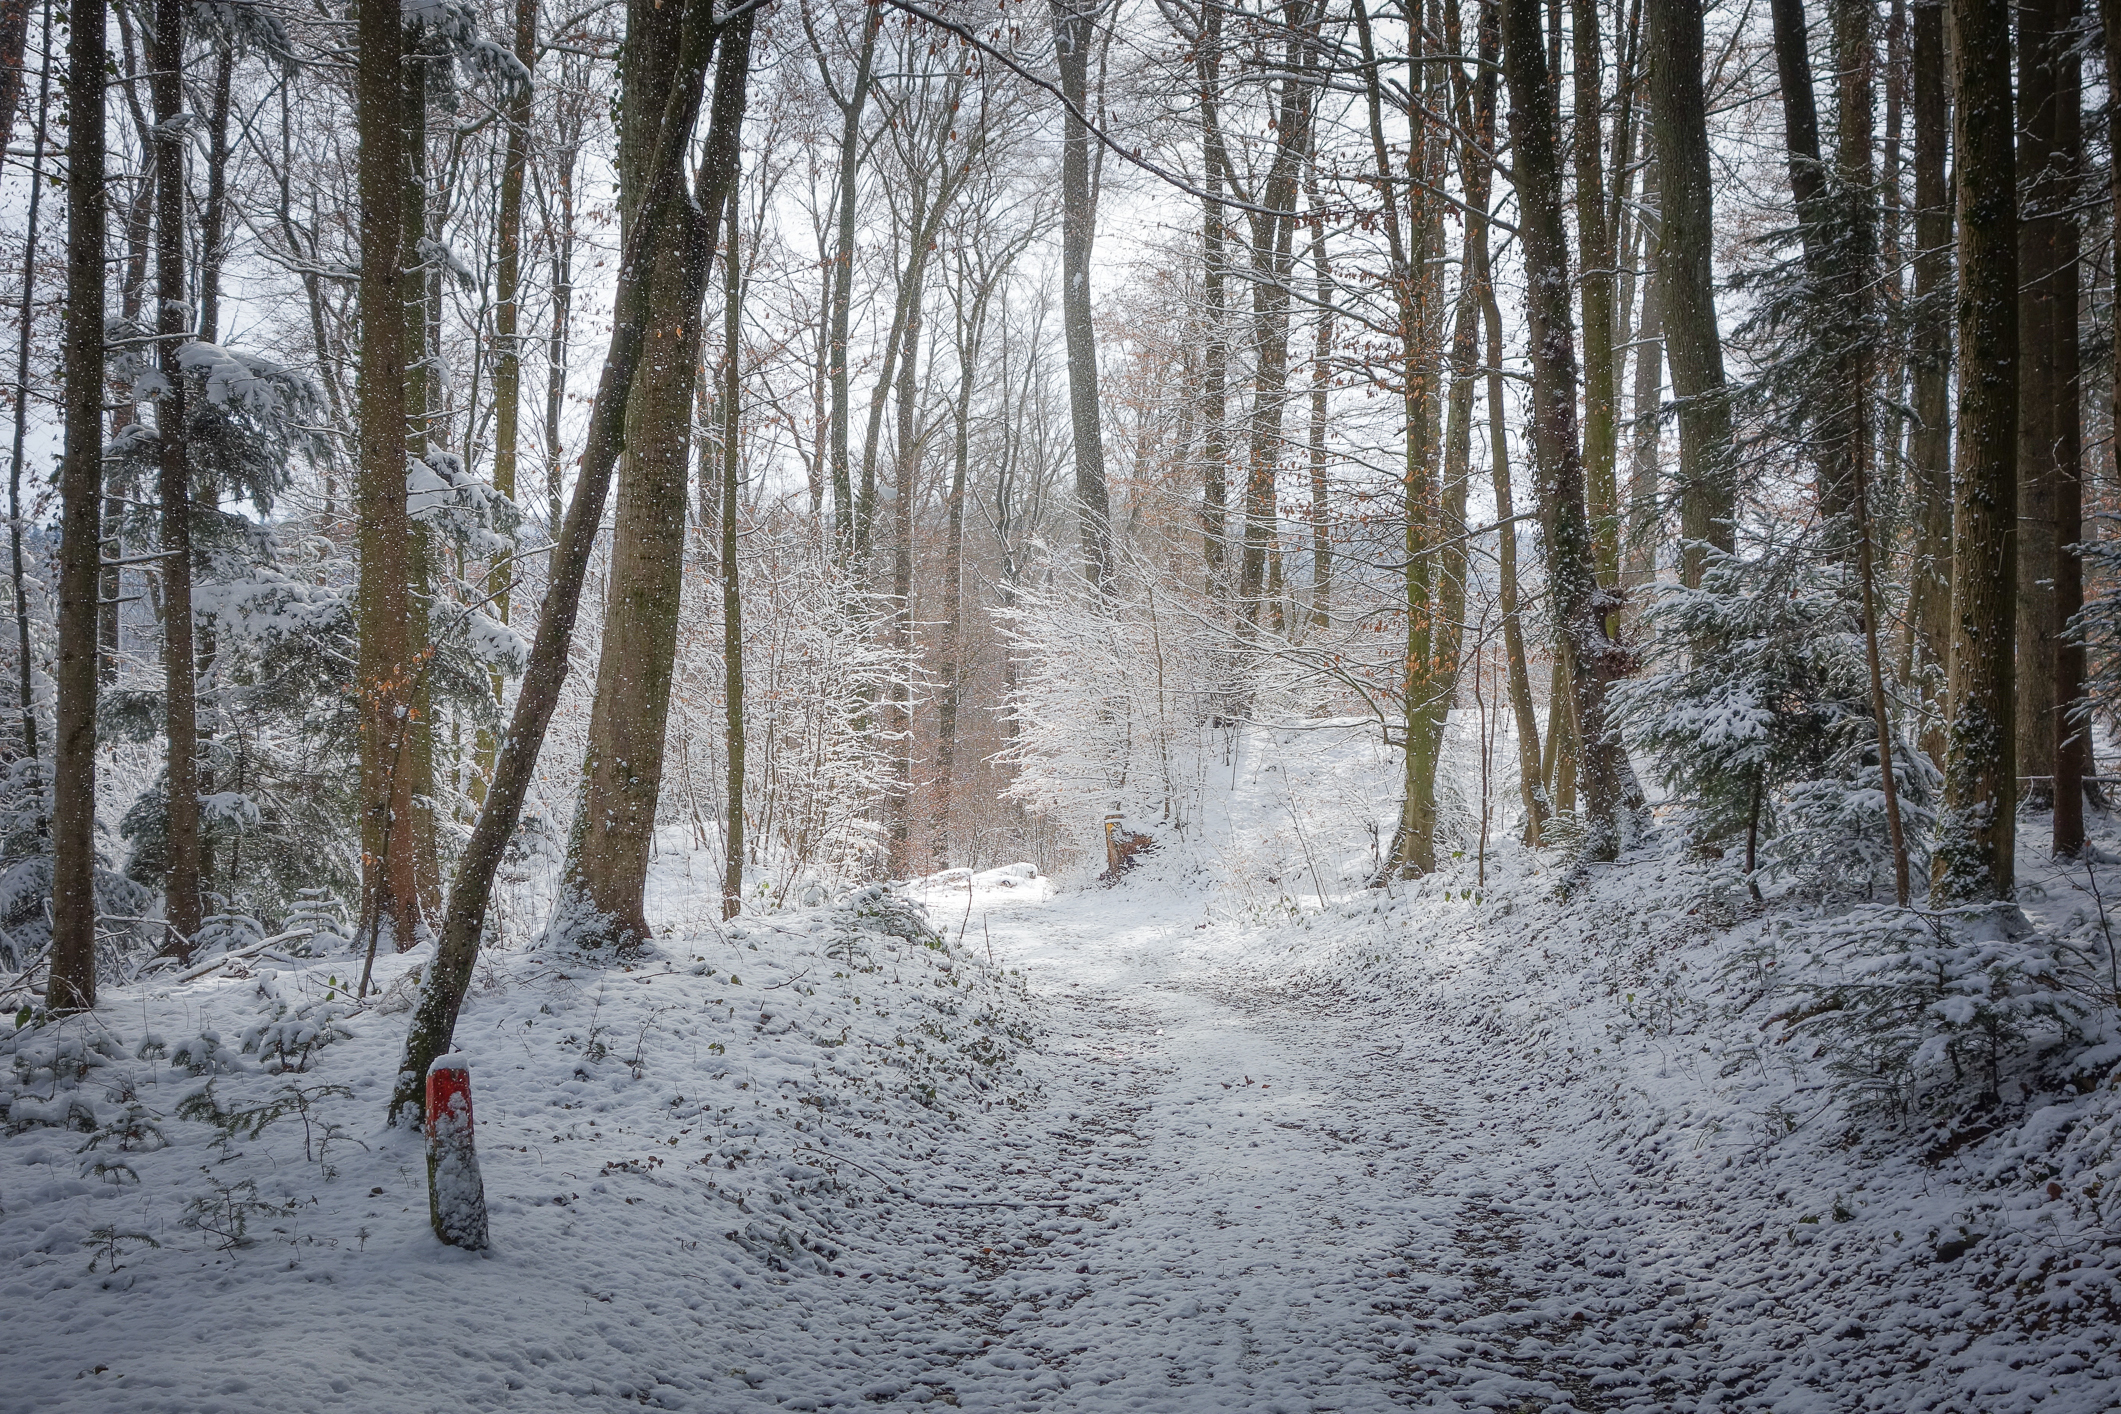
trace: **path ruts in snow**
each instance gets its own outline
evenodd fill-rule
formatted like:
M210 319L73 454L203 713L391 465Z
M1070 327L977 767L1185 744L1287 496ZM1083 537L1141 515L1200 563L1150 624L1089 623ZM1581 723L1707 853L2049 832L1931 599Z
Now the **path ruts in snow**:
M1377 1033L1373 1014L1330 997L1275 988L1236 968L1196 897L1125 888L988 914L996 946L1057 1003L1040 1111L1011 1117L995 1134L994 1190L1019 1197L1092 1198L1097 1216L1077 1235L1045 1247L1019 1242L1009 1217L963 1224L958 1238L994 1264L992 1277L965 1293L981 1303L990 1344L959 1368L954 1396L964 1407L989 1409L1359 1411L1431 1406L1583 1410L1623 1407L1655 1387L1634 1361L1598 1350L1595 1364L1563 1357L1564 1348L1596 1347L1600 1315L1551 1300L1522 1274L1572 1264L1564 1252L1527 1251L1564 1234L1529 1231L1511 1194L1538 1142L1493 1103L1523 1077L1474 1074L1474 1054L1449 1055L1415 1037Z

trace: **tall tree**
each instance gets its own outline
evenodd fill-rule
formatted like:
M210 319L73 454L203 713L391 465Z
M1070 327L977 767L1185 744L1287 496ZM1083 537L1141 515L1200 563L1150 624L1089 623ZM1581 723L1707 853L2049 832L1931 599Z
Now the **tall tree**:
M1527 309L1533 378L1532 428L1559 656L1566 663L1576 729L1578 798L1585 861L1611 861L1620 851L1620 749L1607 714L1607 690L1625 659L1607 630L1606 602L1597 585L1576 419L1579 386L1569 297L1570 281L1560 177L1560 135L1536 0L1501 0L1503 67L1510 98L1509 120L1528 290Z
M1949 42L1953 80L1958 272L1958 362L1948 734L1944 767L1944 810L1933 858L1932 898L1948 904L2006 901L2013 897L2016 789L2014 623L2017 578L2018 224L2011 61L2011 14L2007 0L1950 0Z
M738 916L742 906L746 857L745 812L746 766L744 653L739 547L741 394L741 326L743 287L736 183L732 173L725 200L724 291L720 447L719 565L722 583L724 689L725 701L725 858L721 910L724 920Z
M714 21L712 0L687 0L676 60L657 105L660 114L639 212L621 258L611 337L590 419L580 474L559 539L521 690L497 761L493 781L460 858L437 950L412 1019L389 1113L394 1124L424 1117L425 1076L430 1063L449 1049L485 927L495 875L518 824L545 735L565 682L572 631L611 479L624 441L626 408L652 320L650 254L672 245L716 247L726 195L734 188L757 10L740 7L724 24ZM710 63L716 68L713 98L700 164L699 202L687 190L684 169Z
M2077 206L2081 176L2081 84L2077 0L2039 0L2018 7L2018 157L2023 185L2018 239L2020 376L2018 408L2019 535L2017 613L2018 691L2016 725L2018 767L2030 804L2054 809L2053 842L2057 853L2073 857L2083 843L2081 730L2070 719L2082 685L2082 652L2066 642L2065 624L2082 602L2081 571L2072 548L2081 536L2082 496L2079 391L2079 266Z
M1922 746L1937 764L1943 760L1943 679L1949 659L1952 534L1950 383L1952 316L1949 301L1953 275L1953 210L1947 167L1951 124L1946 75L1944 0L1917 0L1912 9L1911 83L1914 133L1914 251L1909 343L1914 428L1908 444L1913 535L1903 676L1931 702Z
M1714 294L1712 258L1714 235L1706 102L1702 79L1705 65L1701 0L1645 0L1645 44L1650 56L1650 92L1658 184L1658 231L1655 296L1678 407L1679 437L1678 497L1680 512L1682 584L1698 588L1710 549L1728 552L1734 544L1735 461L1731 415ZM1778 34L1782 10L1795 0L1777 0Z
M714 245L673 239L656 248L648 274L653 319L628 401L625 455L620 464L602 642L578 807L565 868L566 930L583 943L634 948L651 938L643 898L662 780L666 729L674 673L686 528L694 397L700 366L702 308L711 274ZM678 72L685 11L653 0L628 0L628 62L622 75L619 169L622 226L628 233L643 220L660 134L660 103Z
M151 86L156 122L156 179L157 355L163 383L157 414L162 536L167 838L166 918L174 951L186 959L201 922L201 839L196 747L198 738L192 600L191 477L188 438L187 378L182 365L183 346L192 335L185 271L185 136L182 128L186 0L157 0Z
M67 277L64 362L64 450L60 478L62 505L51 825L54 865L48 1006L59 1013L91 1009L96 999L95 799L98 678L97 605L101 552L104 356L105 155L106 7L98 0L71 9L65 90L69 123Z
M1091 64L1106 0L1050 0L1060 90L1064 99L1061 187L1062 211L1062 319L1067 358L1076 499L1085 576L1094 590L1109 591L1112 563L1110 507L1101 436L1096 339L1092 315L1090 280L1097 198L1089 117Z

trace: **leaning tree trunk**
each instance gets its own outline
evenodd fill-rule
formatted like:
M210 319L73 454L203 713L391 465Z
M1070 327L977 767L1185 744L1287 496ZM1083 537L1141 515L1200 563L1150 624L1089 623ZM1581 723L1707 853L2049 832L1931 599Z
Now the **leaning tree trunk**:
M1063 117L1062 175L1062 277L1061 308L1067 360L1076 499L1085 576L1092 588L1102 593L1111 589L1112 552L1109 497L1102 449L1095 333L1092 320L1089 275L1095 226L1095 200L1091 168L1091 137L1088 125L1089 70L1095 27L1102 10L1101 0L1050 0L1061 91L1070 109Z
M1955 179L1958 225L1958 362L1961 371L1956 422L1952 626L1943 816L1934 852L1932 896L1941 904L2007 901L2013 896L2016 787L2013 634L2017 576L2018 224L2011 77L2011 12L2007 0L1950 0L1950 49L1955 101Z
M1659 187L1659 246L1656 258L1655 296L1679 411L1678 497L1680 514L1682 584L1698 588L1710 552L1729 552L1734 545L1735 453L1713 281L1713 208L1703 75L1704 54L1701 0L1645 0L1646 46L1651 56L1651 105Z
M69 115L67 285L64 337L64 451L60 479L62 505L53 781L52 845L54 853L48 1005L55 1014L92 1009L96 999L94 842L98 644L96 614L100 560L104 375L105 115L106 6L94 0L72 10L65 88Z
M700 362L701 316L715 250L672 240L655 251L649 272L651 308L656 311L628 402L626 448L619 472L603 638L591 714L580 801L569 846L559 927L582 945L634 948L651 938L643 901L662 775L666 725L674 671L685 542L694 395ZM649 0L634 0L628 12L629 53L655 53L658 61L628 67L624 103L630 116L668 90L683 21L678 11ZM629 116L620 164L628 228L642 221L656 130Z
M715 247L726 195L734 188L756 10L741 10L723 26L714 24L710 0L689 0L676 70L669 80L639 218L628 237L620 265L611 339L590 420L580 474L554 556L552 574L513 717L496 763L494 780L460 858L437 951L411 1024L389 1114L394 1124L423 1118L427 1066L452 1046L455 1023L470 981L498 867L520 818L541 746L566 678L571 637L609 486L623 441L629 390L643 355L650 318L648 252L670 245ZM697 207L685 199L685 158L701 101L704 74L721 41Z
M1607 600L1598 591L1576 423L1578 380L1571 317L1569 272L1559 166L1559 129L1540 32L1538 0L1501 0L1501 29L1528 291L1527 309L1533 372L1533 439L1547 541L1548 571L1560 657L1567 665L1576 729L1577 777L1584 861L1610 861L1619 852L1619 746L1607 713L1608 686L1623 666L1624 656L1606 629Z
M184 265L185 138L177 119L184 109L183 72L185 0L157 0L151 90L156 120L155 166L158 363L165 385L158 401L157 424L160 483L164 638L167 832L166 918L172 951L186 960L201 923L201 826L196 751L198 738L192 600L191 474L189 465L186 382L179 355L191 332Z

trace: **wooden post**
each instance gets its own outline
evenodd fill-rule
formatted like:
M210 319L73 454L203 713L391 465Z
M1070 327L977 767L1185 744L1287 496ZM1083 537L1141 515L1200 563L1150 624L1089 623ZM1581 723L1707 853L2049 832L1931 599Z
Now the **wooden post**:
M427 1164L429 1182L431 1223L438 1238L447 1244L478 1252L489 1247L488 1220L481 1176L474 1149L474 1122L467 1060L459 1053L437 1057L428 1068L426 1106Z

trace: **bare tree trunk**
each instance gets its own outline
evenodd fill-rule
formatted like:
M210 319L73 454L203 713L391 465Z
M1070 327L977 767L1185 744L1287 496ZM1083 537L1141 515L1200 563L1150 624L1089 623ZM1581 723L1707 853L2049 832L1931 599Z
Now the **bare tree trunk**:
M1196 63L1201 117L1205 197L1203 205L1203 375L1202 379L1203 473L1202 537L1207 586L1210 594L1225 594L1228 500L1227 403L1226 228L1221 196L1227 159L1219 123L1222 6L1214 0L1204 0Z
M18 706L21 726L20 755L33 762L40 756L32 673L32 649L26 588L22 495L23 458L27 427L29 375L43 181L31 182L26 215L20 301L18 307L18 340L9 488L10 573L16 633ZM41 167L45 154L49 112L49 64L40 67L40 81L32 135L32 161ZM40 52L50 54L51 5L48 0L42 13ZM46 826L40 819L39 832Z
M1307 622L1324 629L1332 623L1333 564L1330 490L1327 455L1327 432L1335 332L1332 277L1326 245L1324 219L1313 222L1311 246L1315 305L1308 436L1312 589ZM1314 213L1320 210L1314 138L1314 153L1310 163L1307 190L1308 204Z
M217 57L214 76L212 106L208 119L207 188L203 209L198 281L199 301L198 337L209 343L218 342L220 322L219 310L221 274L225 256L227 213L227 171L230 160L229 138L234 58L234 45L222 41Z
M916 482L919 451L915 412L924 291L924 259L911 254L906 316L896 392L896 424L891 532L891 619L889 637L895 665L889 692L892 723L898 738L892 749L892 782L885 805L889 873L900 879L912 875L912 807L914 728L911 682L914 643L912 593L913 559L911 506Z
M1502 370L1503 340L1499 308L1485 260L1479 276L1487 344L1487 405L1491 477L1500 527L1498 550L1498 594L1506 663L1507 690L1516 730L1521 801L1524 809L1524 843L1537 847L1551 810L1544 782L1540 733L1527 662L1517 575L1517 530L1508 445L1504 381Z
M1659 262L1661 224L1648 214L1642 216L1644 263L1640 312L1634 335L1635 359L1631 412L1632 421L1628 527L1626 539L1623 588L1634 605L1635 595L1655 582L1657 557L1662 539L1663 518L1660 505L1660 467L1664 337L1662 316L1664 282ZM1657 171L1653 162L1644 180L1643 206L1654 212L1660 201Z
M1108 592L1112 557L1110 507L1101 441L1096 338L1092 318L1089 274L1095 230L1096 200L1091 171L1091 138L1085 118L1089 96L1089 67L1096 27L1103 14L1105 0L1050 0L1061 91L1072 108L1063 118L1062 177L1062 319L1067 358L1077 508L1085 575L1093 590Z
M567 855L565 925L581 943L633 949L652 937L644 912L644 890L653 841L675 656L686 530L694 389L699 375L702 313L715 248L671 240L656 251L648 273L654 317L628 402L626 452L620 464L603 640L592 707L581 799ZM627 69L620 163L624 225L642 222L658 135L638 118L664 95L676 66L682 15L651 0L630 0L628 52L657 52L658 61Z
M2010 8L2005 0L1950 0L1950 51L1954 81L1958 254L1959 393L1956 426L1950 716L1946 754L1944 810L1934 854L1933 898L1946 904L2003 901L2013 897L2016 788L2013 633L2017 546L2018 224L2012 102Z
M521 342L519 334L523 202L532 116L531 91L527 83L509 98L497 221L494 396L495 430L493 481L498 493L513 500L517 492L521 411ZM536 63L537 0L516 0L514 44L516 56L528 72ZM488 567L488 588L498 620L507 624L511 611L512 567L504 557ZM477 772L471 793L475 801L484 797L485 782L491 779L496 744L489 732L481 731L477 754ZM503 699L504 680L498 672L491 683L497 704Z
M1606 715L1607 688L1625 658L1607 632L1604 600L1597 587L1575 415L1578 383L1569 295L1569 272L1559 170L1559 132L1539 28L1538 0L1501 0L1504 71L1511 97L1510 120L1528 285L1527 310L1533 366L1533 435L1548 544L1548 571L1561 655L1566 660L1576 727L1583 860L1610 861L1619 853L1620 750Z
M856 506L850 472L849 437L851 402L848 368L858 167L861 150L860 123L873 80L875 48L884 7L873 4L866 9L854 81L847 97L834 96L842 112L835 247L829 315L831 424L829 460L833 492L835 539L843 556L854 551ZM820 50L818 58L821 75L825 61Z
M611 478L624 440L625 411L651 319L649 253L667 244L716 246L726 195L735 187L755 10L740 10L723 26L714 25L710 0L689 0L676 73L670 77L642 206L621 261L612 337L590 420L588 439L511 725L497 760L493 783L461 857L437 951L412 1021L389 1113L393 1124L424 1118L424 1080L429 1063L451 1047L455 1024L475 963L496 872L518 821L543 740L566 677L570 639ZM699 108L704 74L720 38L698 207L685 200L684 159Z
M196 753L198 735L191 584L191 479L188 449L186 378L180 359L181 346L191 337L184 263L184 136L176 119L183 111L184 0L158 0L151 87L156 119L156 235L158 364L166 385L158 401L157 423L160 476L164 644L168 871L166 881L166 918L174 951L186 959L201 922L201 839Z
M1705 99L1701 0L1645 0L1646 45L1651 57L1651 97L1659 188L1659 247L1657 257L1657 299L1679 412L1679 490L1682 584L1698 588L1709 552L1732 549L1736 497L1733 435L1713 286L1713 211ZM1795 0L1776 0L1778 23L1783 6Z
M1952 283L1953 216L1947 170L1950 129L1944 38L1944 0L1916 0L1913 10L1912 96L1913 100L1915 239L1913 305L1910 334L1915 429L1910 440L1909 472L1914 538L1910 576L1905 678L1931 701L1931 726L1920 741L1924 751L1940 766L1944 758L1943 689L1949 654L1952 535L1950 384L1952 317L1947 301Z
M17 108L21 101L29 11L29 0L0 0L0 125L5 125L0 140L11 138Z
M2020 392L2018 418L2019 513L2016 752L2027 799L2034 809L2055 809L2054 838L2058 852L2072 857L2082 842L2081 761L2073 765L2075 799L2063 802L2059 745L2075 736L2066 716L2080 693L2078 658L2062 644L2067 617L2081 602L2081 575L2070 547L2080 535L2082 494L2078 378L2078 251L2076 207L2081 165L2081 87L2076 0L2038 0L2019 8L2018 154L2024 183L2019 229Z
M360 0L358 11L357 121L361 137L359 168L361 272L357 306L361 331L358 437L360 463L354 492L359 551L357 690L362 722L361 761L363 892L361 920L374 945L410 946L422 924L414 864L410 718L414 675L411 592L414 530L406 503L407 427L406 368L416 350L401 273L411 261L405 247L407 177L411 162L405 126L404 35L397 0Z
M66 93L69 122L67 282L64 365L65 447L60 479L62 503L52 825L54 864L48 1006L55 1014L92 1009L96 999L95 805L98 678L96 606L100 565L104 371L105 121L106 19L102 3L75 6L70 17Z
M725 702L725 860L721 914L726 921L739 915L742 905L746 848L745 786L746 780L745 693L738 524L740 481L742 287L736 181L731 173L725 207L726 244L724 258L724 335L719 533L723 606L723 646Z
M1599 582L1608 592L1617 589L1619 564L1617 465L1617 382L1614 337L1615 272L1613 214L1607 208L1602 156L1603 61L1598 0L1570 0L1573 29L1572 76L1574 98L1573 147L1583 340L1582 436L1588 503Z

